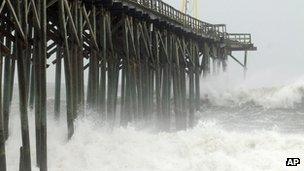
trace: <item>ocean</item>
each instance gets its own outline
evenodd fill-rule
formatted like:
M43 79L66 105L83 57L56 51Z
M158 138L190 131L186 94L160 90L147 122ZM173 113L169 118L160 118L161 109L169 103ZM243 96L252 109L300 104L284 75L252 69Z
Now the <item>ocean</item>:
M111 128L97 119L93 114L87 113L86 117L77 119L75 133L71 140L67 141L66 124L64 114L60 121L54 121L51 96L48 100L48 166L50 171L114 171L118 170L135 171L233 171L250 171L271 170L275 171L296 170L304 170L303 163L296 167L286 167L286 158L299 158L304 160L304 112L302 101L304 86L304 80L298 80L287 85L282 86L249 88L243 86L225 87L223 82L212 82L202 85L201 97L208 98L209 103L202 105L201 111L196 113L196 127L187 130L176 132L157 132L152 125L144 127L131 124L127 127L118 127ZM21 143L20 122L18 108L18 98L15 98L12 108L10 124L10 137L6 144L8 171L18 170L19 158L19 148ZM31 149L33 170L38 170L35 166L36 161L35 152L34 113L29 111Z

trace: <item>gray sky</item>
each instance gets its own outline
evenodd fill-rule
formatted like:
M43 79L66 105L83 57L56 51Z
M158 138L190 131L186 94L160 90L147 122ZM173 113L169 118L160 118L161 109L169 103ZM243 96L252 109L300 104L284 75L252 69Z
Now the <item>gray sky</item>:
M245 32L252 33L254 43L258 46L258 51L249 53L249 77L258 81L262 80L268 82L269 85L271 82L275 84L283 84L286 82L292 81L304 76L304 42L304 0L199 0L199 12L201 20L213 23L223 23L227 24L228 32ZM230 60L230 72L237 74L241 73L241 69ZM164 0L179 9L180 8L179 1L181 0ZM238 54L234 54L239 57L242 57L242 54Z

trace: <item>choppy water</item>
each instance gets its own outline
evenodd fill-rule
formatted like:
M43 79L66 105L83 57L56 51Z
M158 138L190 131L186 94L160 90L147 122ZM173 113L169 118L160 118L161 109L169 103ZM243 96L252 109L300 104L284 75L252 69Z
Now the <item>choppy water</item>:
M203 111L197 114L197 126L190 130L168 133L157 133L151 128L140 129L131 126L127 128L115 128L111 132L107 126L102 126L92 118L83 118L77 121L75 134L71 141L67 142L66 137L66 126L64 120L58 123L53 120L51 111L48 120L48 160L49 170L60 171L71 171L136 170L140 171L161 170L167 171L172 170L199 170L223 171L270 170L276 171L283 170L304 170L304 164L293 168L286 168L285 163L287 157L300 157L304 162L304 113L302 109L301 101L304 82L300 81L286 86L269 88L246 89L240 88L209 91L207 86L203 87L202 97L207 92L212 105L203 107ZM19 155L19 148L21 143L20 124L17 104L14 104L11 125L11 136L7 142L8 164L9 170L15 171L18 167ZM35 151L34 117L30 113L31 142L32 146L31 150L33 163L35 162Z

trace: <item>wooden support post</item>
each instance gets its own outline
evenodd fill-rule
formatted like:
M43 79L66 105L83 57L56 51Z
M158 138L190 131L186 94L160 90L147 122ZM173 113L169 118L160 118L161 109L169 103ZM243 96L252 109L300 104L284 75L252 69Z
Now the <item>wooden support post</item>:
M114 66L114 86L113 101L113 111L114 111L113 115L113 119L114 123L112 125L114 126L116 119L116 115L117 105L118 97L117 99L118 95L118 90L119 74L119 66L116 60L116 64ZM117 59L118 57L116 56L115 58Z
M11 71L10 78L11 76L10 81L10 87L9 94L10 92L9 99L10 97L9 102L9 108L12 102L14 87L15 76L16 62L18 60L12 59L11 67ZM13 50L15 54L16 49L16 45L14 45Z
M54 109L55 117L58 121L60 118L60 107L61 85L61 74L62 56L62 47L58 47L60 46L58 44L56 57L57 61L56 63L55 80L55 100Z
M81 47L80 41L78 35L79 35L78 30L78 25L75 25L76 22L78 22L78 16L77 14L79 10L77 7L78 3L78 1L71 1L70 4L65 0L64 5L66 9L66 14L67 14L69 18L68 22L69 30L74 34L70 34L69 44L70 44L71 72L72 72L71 76L72 76L71 80L72 84L73 102L73 117L74 121L78 116L79 106L78 95L79 97L78 88L79 84L78 79L78 58L79 54L78 49L81 49L80 45Z
M148 70L149 76L149 99L148 103L149 109L149 118L148 118L150 122L153 118L154 110L155 109L154 102L154 90L155 92L154 84L154 80L155 82L154 77L155 73L154 70L155 66L153 62L152 61L151 59L149 62L150 64L148 69L150 70ZM153 64L153 68L152 66Z
M20 161L21 166L22 170L26 171L30 171L31 169L31 160L29 130L28 120L27 101L27 91L26 82L25 67L24 62L26 55L25 57L25 52L22 45L22 42L16 38L16 54L17 60L18 74L19 96L19 104L20 114L21 126L22 146L22 150L20 156L21 154L22 161ZM21 6L24 2L25 4L28 2L24 1L21 5L21 2L17 1L19 2L15 2L16 8L16 14L18 19L20 20L24 20L26 16L21 16ZM16 33L18 35L15 37L21 36L26 37L20 31Z
M83 14L81 11L83 3L79 1L76 5L77 5L74 12L79 15L78 16L77 19L78 19L77 24L79 42L80 44L78 48L77 49L77 66L78 72L77 70L78 79L77 77L78 91L78 112L80 115L84 115L85 106L84 105L84 73L83 64L84 66L83 57L84 59L83 52L83 46L84 42L83 33Z
M228 53L226 48L224 48L223 51L223 55L222 68L224 73L227 72L227 65Z
M186 124L185 126L186 121L183 118L181 98L181 80L180 65L178 49L177 41L177 37L174 35L172 35L172 40L171 38L172 44L171 43L172 53L172 61L173 65L172 70L173 83L174 105L175 121L176 127L177 130L181 130L186 128Z
M128 25L129 19L127 16L123 15L122 19L124 20L123 31L124 53L123 64L123 68L122 73L123 71L122 81L122 85L125 87L122 87L122 96L123 100L122 105L124 106L123 110L121 114L121 123L124 127L125 126L130 122L132 121L131 110L131 85L131 75L130 58L129 39L129 35L128 37L129 32Z
M107 103L107 119L108 123L114 123L114 101L113 97L114 91L114 86L113 82L114 76L114 65L112 61L109 61L108 64L108 86Z
M160 51L159 46L160 48L159 39L158 30L155 29L154 32L154 46L153 44L154 50L154 54L156 62L155 67L156 67L155 76L155 90L156 104L157 122L160 123L162 122L162 115L161 111L162 107L161 98L161 74L160 57Z
M203 58L202 63L203 77L206 78L209 74L210 76L210 49L207 43L208 42L204 42L203 47Z
M137 20L134 26L134 37L136 54L137 68L136 76L137 82L137 88L138 96L137 94L138 108L138 120L142 120L143 118L143 111L144 113L143 104L143 96L142 79L142 71L143 65L141 57L141 45L140 40L141 36L139 24L141 24Z
M30 110L33 110L34 109L34 105L35 91L35 73L34 68L36 67L32 64L31 63L30 83L29 92L30 90L29 95L29 106Z
M148 61L145 59L141 59L143 60L142 66L141 70L142 68L141 80L142 80L141 84L142 82L142 91L141 89L142 93L143 107L143 117L144 121L147 121L148 119L149 110L148 109L149 105L148 107L149 94L148 85L149 81L148 68ZM143 58L145 58L144 56Z
M126 19L127 35L126 36L128 40L129 55L128 56L127 64L129 72L129 77L130 99L130 103L131 121L133 121L133 122L138 119L138 101L137 97L138 97L136 88L137 84L136 73L137 64L136 57L137 53L135 45L134 30L134 25L133 19L132 17L128 17L127 21Z
M101 55L102 59L101 60L100 70L99 89L99 111L101 115L103 120L105 120L106 116L106 70L107 52L108 54L107 47L107 41L106 22L106 18L108 14L104 11L102 9L101 14L101 23L101 27L99 31L100 32L99 43L101 47L100 49L102 50Z
M40 52L40 60L39 64L40 68L39 77L41 77L37 80L41 81L40 85L41 87L40 89L41 93L39 99L40 103L40 127L41 133L40 138L41 143L40 148L41 148L40 161L39 165L41 171L47 171L47 126L46 105L46 87L47 89L46 82L46 70L47 50L47 36L46 32L47 28L47 7L46 0L40 0L40 22L41 26L40 33L41 42L40 47L41 45Z
M219 75L221 70L221 64L223 57L223 53L221 48L217 47L216 50L217 54L216 63L217 67L216 65L216 74Z
M195 71L195 105L196 111L199 111L200 109L200 101L201 103L200 94L200 68L201 68L199 64L199 55L197 47L198 49L197 45L196 48L194 52ZM207 67L206 69L207 75L208 73L208 69ZM207 61L209 61L208 58ZM206 66L208 67L208 65Z
M193 127L194 125L194 116L196 103L195 98L195 92L194 94L195 88L194 75L196 71L197 67L195 63L197 60L195 58L193 51L192 52L189 56L192 59L189 63L190 63L188 68L189 82L189 127ZM194 62L192 63L191 61L192 61Z
M6 171L6 159L5 142L6 138L5 134L4 125L4 120L2 106L2 87L2 72L3 62L3 58L1 50L0 51L0 84L1 82L0 87L0 170L2 171Z
M109 48L110 50L108 58L108 69L107 76L108 80L107 93L107 122L113 125L115 121L116 109L117 96L117 92L118 80L117 80L119 76L118 61L117 57L114 51L112 36L111 23L111 19L109 15L108 15L106 19L107 35Z
M163 40L164 38L164 48L163 46L164 51L163 54L167 54L167 59L164 63L163 65L162 88L163 86L162 93L162 105L163 103L162 111L162 115L163 117L160 129L164 131L169 131L171 127L171 73L170 75L171 71L171 45L172 41L170 41L171 37L171 35L168 35L169 33L165 31L163 34L164 35Z
M125 105L125 92L126 76L126 71L125 67L127 66L123 65L121 71L121 88L120 103L121 107L120 105L120 123L123 127L124 126L126 125L126 121L124 120L126 120Z
M73 98L73 89L71 77L71 65L70 58L69 45L67 37L68 37L67 32L66 24L65 17L66 19L64 8L63 0L58 0L59 8L59 18L60 24L61 36L64 41L64 63L65 73L66 93L67 113L68 136L68 140L69 139L73 136L74 130L74 119Z
M245 51L244 54L244 79L246 79L248 67L247 69L247 61L248 51Z
M15 60L9 57L11 56L7 55L5 56L4 67L4 72L5 78L4 76L3 91L3 115L4 125L4 129L5 141L8 137L9 129L9 118L11 102L11 97L12 93L11 92L13 88L11 87L13 87L11 79L15 78L14 77L13 75L12 77L13 69L15 66L13 61ZM12 47L12 43L7 38L5 44L11 51ZM8 25L7 27L7 31L10 31L10 29Z
M89 68L88 90L88 107L93 110L96 111L97 107L97 103L98 87L99 74L98 69L99 69L98 64L98 53L95 49L91 49L90 63ZM92 7L92 16L90 21L87 20L90 30L90 36L94 38L93 41L95 41L96 33L96 10L94 4ZM85 7L82 8L85 9Z
M34 44L33 60L34 70L34 75L31 76L35 79L32 83L36 84L34 86L35 92L31 94L36 96L34 98L32 97L34 99L35 103L35 126L36 146L36 159L37 165L39 168L40 159L42 158L40 157L41 151L40 153L41 147L40 148L41 142L41 129L40 125L41 121L40 111L40 100L39 100L41 92L40 89L41 88L39 79L40 79L39 75L40 69L40 54L41 56L40 45L41 41L36 41ZM40 29L36 27L35 28L34 33L34 37L36 40L40 40L39 31Z
M214 76L217 75L217 62L218 58L217 60L218 57L217 50L215 45L210 46L212 47L212 60L213 58L212 63L212 67L213 65L212 70L213 68L212 72L214 73L212 73Z
M182 120L183 118L182 124L184 128L181 129L186 129L187 125L187 121L188 111L185 109L187 109L186 102L187 104L186 87L186 77L185 64L181 64L180 67L180 73L181 77L180 82L181 86L180 88L181 94L180 92L181 108L181 112Z
M189 71L189 127L193 127L194 125L194 117L195 109L194 105L195 107L195 103L194 96L195 98L194 91L194 73L193 68L190 68Z

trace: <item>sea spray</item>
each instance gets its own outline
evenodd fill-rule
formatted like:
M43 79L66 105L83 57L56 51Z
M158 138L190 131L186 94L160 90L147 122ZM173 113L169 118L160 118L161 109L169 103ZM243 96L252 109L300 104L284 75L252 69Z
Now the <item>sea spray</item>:
M110 131L107 126L98 126L93 119L84 118L77 120L76 125L75 133L71 140L67 142L64 122L57 122L50 118L48 124L51 129L48 129L48 148L49 170L79 171L120 170L226 170L286 170L285 161L287 157L304 157L302 153L304 150L304 139L302 134L282 134L272 130L264 130L250 132L228 131L221 127L217 122L211 121L200 121L197 126L189 130L171 133L153 133L145 131L140 131L133 127L121 128L123 127L117 127ZM12 117L11 136L7 142L8 162L8 166L9 170L17 170L18 162L18 147L20 144L20 138L18 116ZM33 123L30 123L31 137L35 136L34 135ZM31 142L32 148L32 160L35 153L34 142ZM304 169L301 165L298 169Z
M88 171L111 170L144 170L211 170L220 171L225 170L232 171L271 170L275 171L286 170L285 162L288 157L304 158L304 146L303 125L300 121L304 119L304 115L299 111L288 109L289 105L286 110L276 109L278 102L265 97L271 97L275 99L289 99L288 103L281 100L282 104L288 104L299 101L300 97L296 94L301 90L303 83L299 82L290 85L270 88L244 89L232 89L228 87L215 93L208 93L214 106L203 108L196 116L197 124L194 128L177 132L158 132L151 127L144 127L138 128L136 124L125 127L117 127L111 128L97 119L92 112L86 112L85 116L78 119L75 123L75 133L69 142L66 137L67 133L64 110L60 121L55 121L54 116L52 99L48 99L48 165L50 171ZM10 136L6 144L8 171L18 170L19 158L19 148L21 144L20 121L17 101L13 101L10 125ZM32 163L36 163L35 150L34 114L30 111L29 118L31 145ZM302 164L293 170L304 170ZM254 100L255 106L244 102ZM34 165L32 170L38 170Z
M249 89L250 85L246 85L244 81L241 83L239 82L227 81L226 75L208 79L202 86L202 95L208 95L208 96L215 106L239 106L251 104L252 105L261 106L265 108L283 108L288 109L297 107L297 105L301 103L304 96L304 78L298 79L287 85L278 86L274 87L266 87L250 88Z

